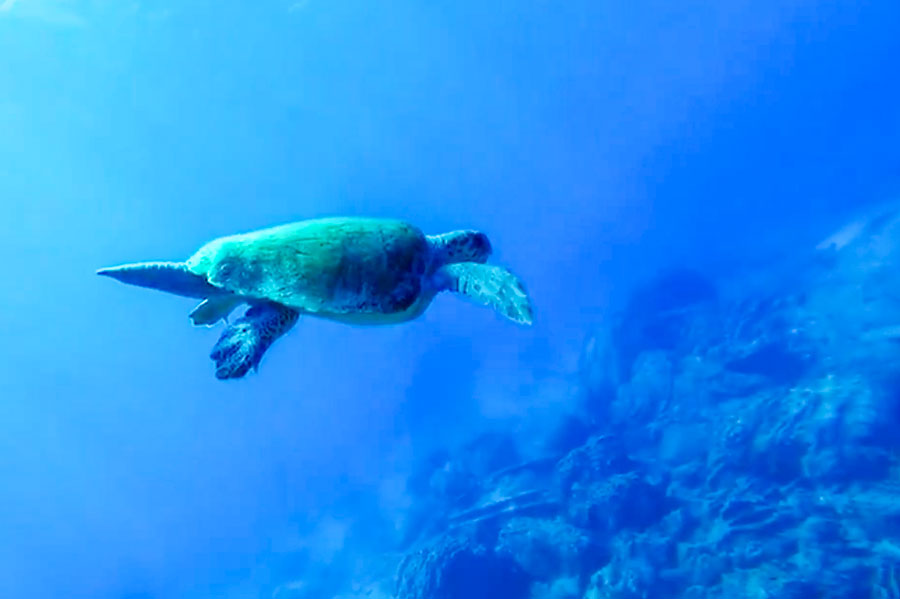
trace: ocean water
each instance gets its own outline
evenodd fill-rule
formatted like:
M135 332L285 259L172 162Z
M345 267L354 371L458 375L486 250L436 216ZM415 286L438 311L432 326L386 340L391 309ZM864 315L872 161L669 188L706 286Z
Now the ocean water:
M900 200L900 4L889 0L829 2L822 0L436 2L336 0L201 1L0 0L0 252L4 257L0 316L0 598L534 599L900 597L900 487L897 483L898 241L896 202ZM144 260L181 260L215 237L328 214L404 218L431 234L472 227L490 236L496 261L522 277L534 304L534 326L519 327L488 310L443 293L421 318L401 326L362 328L305 317L267 352L258 371L238 381L216 381L208 354L224 327L192 327L193 301L96 277L96 268Z

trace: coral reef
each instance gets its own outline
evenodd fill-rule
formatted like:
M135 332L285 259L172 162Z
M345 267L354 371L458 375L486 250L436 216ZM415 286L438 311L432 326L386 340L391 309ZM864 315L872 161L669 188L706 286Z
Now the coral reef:
M396 571L393 596L399 599L474 599L478 597L552 599L723 599L900 598L900 437L893 432L900 417L900 213L890 209L826 243L796 265L794 275L767 287L721 292L715 281L686 270L670 271L639 289L613 325L590 336L580 362L581 401L540 460L522 461L510 437L486 437L456 455L437 456L410 480L410 492L424 513L406 539L406 554Z

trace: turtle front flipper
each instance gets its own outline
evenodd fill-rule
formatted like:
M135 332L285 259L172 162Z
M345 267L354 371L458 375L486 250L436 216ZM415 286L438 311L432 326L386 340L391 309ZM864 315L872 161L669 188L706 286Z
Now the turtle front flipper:
M222 293L222 290L212 285L203 277L191 272L185 263L177 262L144 262L100 269L96 274L110 277L124 283L163 291L182 296L196 298L205 298Z
M436 272L438 290L446 290L460 294L478 303L491 307L505 317L520 324L531 325L533 321L533 312L530 300L522 282L510 271L499 266L474 263L447 264Z
M257 369L263 355L272 344L295 324L299 316L299 311L273 302L255 304L240 318L226 328L213 348L209 356L216 364L215 377L221 380L241 378L252 369Z

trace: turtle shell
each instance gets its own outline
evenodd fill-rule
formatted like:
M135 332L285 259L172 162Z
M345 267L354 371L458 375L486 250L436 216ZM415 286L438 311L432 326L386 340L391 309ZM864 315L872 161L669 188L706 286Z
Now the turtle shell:
M248 233L219 238L200 248L186 263L191 272L205 277L210 284L241 296L274 301L303 311L339 314L391 314L405 311L416 302L422 289L422 278L428 263L429 246L423 232L404 221L360 218L325 218L297 222Z

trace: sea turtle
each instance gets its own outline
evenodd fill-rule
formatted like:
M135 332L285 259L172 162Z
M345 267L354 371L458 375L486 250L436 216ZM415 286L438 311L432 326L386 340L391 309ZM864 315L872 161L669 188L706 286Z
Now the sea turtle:
M316 316L350 324L377 325L407 322L421 315L438 292L451 291L491 307L510 320L529 326L532 322L532 307L521 281L506 268L485 264L493 249L485 233L466 229L438 235L425 235L419 228L399 220L352 217L334 217L306 220L242 234L221 237L206 244L184 262L146 262L101 269L96 272L126 283L204 300L189 315L195 325L211 325L224 319L241 304L250 304L244 315L226 327L210 354L216 366L217 379L241 378L251 369L255 370L268 347L295 324L300 315Z

